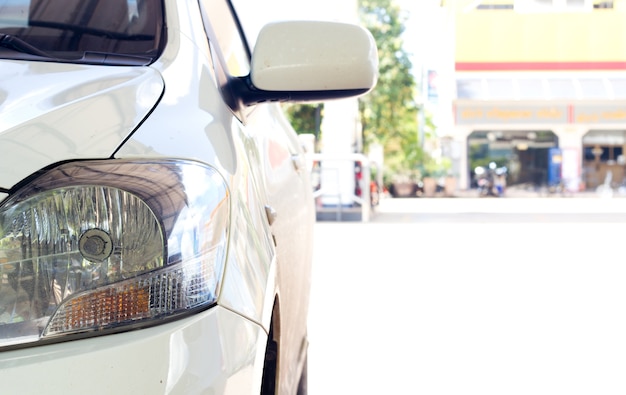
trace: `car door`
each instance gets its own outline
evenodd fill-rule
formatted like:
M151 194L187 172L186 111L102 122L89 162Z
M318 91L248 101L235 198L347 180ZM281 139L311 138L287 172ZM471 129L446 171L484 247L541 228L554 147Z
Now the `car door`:
M231 20L224 18L225 6L232 10L227 0L201 0L204 11L212 26L207 29L219 51L218 79L221 78L222 92L236 119L233 132L240 135L245 146L252 173L257 182L260 194L265 204L265 208L276 248L276 290L280 311L281 336L280 343L281 375L286 378L298 378L297 370L302 366L303 347L306 343L306 327L309 299L313 227L315 215L308 171L305 166L304 153L294 130L285 117L281 107L275 103L263 103L248 107L238 105L237 95L228 89L228 80L245 76L249 70L250 51L234 13ZM286 387L292 387L294 383L285 382ZM211 15L222 15L218 21Z

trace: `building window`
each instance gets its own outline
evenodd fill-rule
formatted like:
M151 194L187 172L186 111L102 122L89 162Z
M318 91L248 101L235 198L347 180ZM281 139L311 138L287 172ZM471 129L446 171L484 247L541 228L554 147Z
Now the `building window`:
M622 130L592 130L583 137L583 150L584 160L588 162L598 161L599 162L613 164L617 163L624 164L624 148L626 145L626 131Z
M509 10L514 9L514 8L513 4L480 4L476 6L476 9L481 10Z
M614 8L614 1L594 1L593 8L596 9L610 9Z
M540 13L547 12L575 12L590 11L594 8L594 4L599 2L592 0L515 0L514 9L519 12L532 13L536 12Z

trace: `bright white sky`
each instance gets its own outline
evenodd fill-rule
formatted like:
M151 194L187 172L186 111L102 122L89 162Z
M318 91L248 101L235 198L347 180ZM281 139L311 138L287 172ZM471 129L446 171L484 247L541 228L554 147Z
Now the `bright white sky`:
M272 0L263 2L255 1L249 1L249 11L267 21L291 19L309 19L332 20L350 22L355 22L356 14L357 0ZM410 12L410 18L405 25L406 29L404 40L405 44L405 50L412 55L412 60L416 68L423 63L433 63L433 53L439 50L435 39L439 28L436 23L436 18L432 18L437 11L440 0L394 0L400 7Z
M357 0L268 0L264 1L252 0L235 0L234 2L243 24L255 31L259 31L263 25L274 21L295 20L313 20L336 21L356 23Z
M446 40L442 37L443 30L441 24L441 9L439 8L440 0L394 0L400 7L407 10L410 15L408 20L405 25L405 32L404 36L405 50L411 54L413 63L416 68L423 64L428 67L432 67L442 61L445 49L441 42Z

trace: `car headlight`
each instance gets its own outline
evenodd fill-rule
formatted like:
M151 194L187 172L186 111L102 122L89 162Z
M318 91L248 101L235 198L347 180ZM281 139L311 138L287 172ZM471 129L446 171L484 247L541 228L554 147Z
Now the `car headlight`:
M24 186L0 205L0 346L29 344L62 338L75 334L96 334L156 324L166 319L210 307L216 301L226 255L228 231L229 197L224 180L213 168L193 162L177 161L142 161L110 160L69 163L47 171Z

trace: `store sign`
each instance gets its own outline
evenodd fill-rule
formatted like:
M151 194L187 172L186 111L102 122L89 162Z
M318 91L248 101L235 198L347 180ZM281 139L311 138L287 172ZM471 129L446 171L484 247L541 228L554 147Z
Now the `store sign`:
M574 123L588 123L611 124L618 123L622 124L626 123L626 107L624 106L609 105L603 106L582 105L574 107L573 117L574 119Z
M508 124L512 123L519 124L566 124L568 121L568 109L566 105L556 106L522 106L500 105L456 105L456 122L458 125L481 124Z
M566 104L541 106L537 105L508 105L465 103L457 103L455 107L456 125L474 125L478 124L489 125L515 124L519 125L528 124L551 125L576 124L618 124L622 125L626 124L626 105L593 105L589 104L571 105Z

